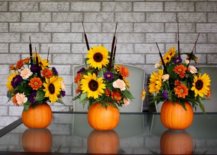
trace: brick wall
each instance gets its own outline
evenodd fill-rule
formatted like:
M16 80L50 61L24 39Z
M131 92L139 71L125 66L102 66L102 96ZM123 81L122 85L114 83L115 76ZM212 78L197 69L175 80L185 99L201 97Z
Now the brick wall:
M0 127L2 127L19 117L23 107L15 107L9 102L7 102L5 83L8 75L8 69L9 65L16 62L19 58L28 54L28 46L29 36L31 36L33 44L45 58L49 47L51 48L50 62L55 66L63 77L67 86L67 95L64 99L66 106L56 104L52 109L58 111L67 111L71 109L72 105L71 86L72 82L73 66L78 64L82 64L86 51L81 23L83 20L90 44L103 44L110 48L113 34L115 27L115 22L119 22L117 33L118 38L117 55L116 62L136 65L144 68L145 72L149 73L154 69L153 64L160 59L154 42L158 42L161 50L164 51L169 47L176 44L177 38L177 20L180 24L180 38L182 51L190 51L196 38L197 33L201 33L196 53L200 58L200 64L207 65L217 65L217 1L189 0L191 1L171 0L144 1L140 0L115 0L111 1L101 0L85 0L83 1L75 0L0 0L0 102L0 112L1 118L0 123Z

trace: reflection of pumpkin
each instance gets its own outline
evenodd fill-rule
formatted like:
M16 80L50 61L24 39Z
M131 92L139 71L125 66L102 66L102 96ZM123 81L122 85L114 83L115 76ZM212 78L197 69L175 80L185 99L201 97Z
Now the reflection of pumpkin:
M111 105L105 107L98 103L91 105L89 109L88 110L88 122L91 127L97 130L110 130L114 128L118 125L119 121L120 114L118 109L115 107Z
M189 134L184 131L174 132L176 131L171 131L167 130L162 134L160 142L161 154L192 154L193 150L193 143L192 138Z
M45 128L51 123L52 119L52 112L50 106L48 104L44 103L45 104L40 104L36 106L30 107L27 111L23 111L22 116L22 121L24 125L30 128Z
M51 150L52 144L52 136L51 132L47 129L27 129L23 134L22 138L22 142L23 148L26 152L49 152Z
M107 131L101 131L93 130L88 137L88 142L87 140L88 146L88 153L105 154L117 154L119 149L119 139L118 135L115 131L111 130Z
M162 106L160 115L161 121L164 126L169 129L178 129L176 130L188 128L192 123L193 119L193 110L191 105L187 102L185 104L185 108L187 109L184 109L182 105L178 103L174 103L169 101L165 101Z

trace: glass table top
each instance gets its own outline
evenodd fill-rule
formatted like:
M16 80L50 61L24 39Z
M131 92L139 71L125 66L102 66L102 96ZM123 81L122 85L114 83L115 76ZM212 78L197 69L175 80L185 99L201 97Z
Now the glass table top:
M9 152L13 153L20 152L18 153L31 152L52 152L52 154L84 154L88 153L111 154L162 154L166 153L173 154L177 153L180 154L188 154L192 153L199 154L213 154L217 153L217 113L202 114L200 113L195 114L193 123L191 127L184 131L173 131L165 129L161 124L159 114L153 113L122 113L118 127L113 130L107 131L96 131L90 128L87 122L87 113L54 113L52 124L46 129L28 129L18 120L0 131L0 153Z

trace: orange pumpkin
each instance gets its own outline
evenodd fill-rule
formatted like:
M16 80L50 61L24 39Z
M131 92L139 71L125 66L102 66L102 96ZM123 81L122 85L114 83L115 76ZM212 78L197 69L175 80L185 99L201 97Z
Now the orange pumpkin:
M161 121L164 126L169 129L173 129L180 130L188 128L192 123L193 119L193 110L191 105L187 102L185 102L185 106L186 108L185 110L181 104L168 101L165 101L162 106L160 115Z
M27 111L23 111L22 114L22 120L23 124L29 128L45 128L51 123L52 119L52 112L50 106L46 103L42 103L44 104L38 104L40 105L30 107Z
M88 148L88 153L95 154L118 154L118 152L120 145L119 138L118 134L114 131L112 130L106 131L102 131L94 130L89 134L87 142Z
M51 132L47 129L28 129L23 133L22 138L22 144L24 151L29 152L50 152L52 145L52 136Z
M118 109L115 107L111 105L110 105L106 107L102 106L100 103L96 103L96 104L91 105L88 110L88 122L91 127L97 130L110 130L114 128L118 125L119 121L120 114Z
M184 131L178 132L166 130L162 135L160 140L160 144L161 154L192 154L193 152L193 142L192 138L189 134Z

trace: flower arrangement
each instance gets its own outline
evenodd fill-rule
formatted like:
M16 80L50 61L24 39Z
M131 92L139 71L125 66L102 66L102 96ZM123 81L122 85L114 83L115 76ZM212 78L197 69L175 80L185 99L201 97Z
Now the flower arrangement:
M62 78L58 76L58 73L55 67L50 68L49 65L48 59L42 59L38 53L32 53L31 43L30 45L30 57L25 58L18 61L15 65L11 65L10 68L10 74L8 77L6 87L7 85L8 90L7 94L9 99L11 99L14 105L21 106L19 105L24 105L24 110L28 110L30 106L32 106L43 103L48 102L54 103L55 102L62 102L61 98L65 96L65 86Z
M78 71L75 77L74 81L77 85L76 93L79 95L74 99L80 98L81 103L85 103L85 101L89 101L90 105L97 102L104 105L108 104L112 104L116 106L120 106L129 104L130 99L133 99L133 97L129 90L129 82L126 78L130 75L129 74L128 68L122 65L114 65L114 67L109 67L109 52L104 46L100 45L99 46L95 46L91 48L88 52L86 60L86 66Z
M105 106L109 104L113 105L116 107L124 105L128 105L130 101L133 97L129 90L130 85L127 79L129 75L128 68L122 65L118 65L114 64L115 59L116 47L115 41L116 39L115 35L114 35L111 52L108 51L104 46L100 45L89 48L88 40L85 33L85 38L88 51L87 56L85 60L85 67L81 68L77 73L73 81L78 85L76 91L77 95L73 100L80 99L81 103L85 104L85 103L89 102L89 106L95 103L100 103Z
M211 89L210 91L211 80L208 74L204 73L203 75L200 70L200 69L190 63L192 59L197 63L198 58L193 54L198 38L197 39L193 49L191 53L180 53L179 42L178 43L178 51L174 47L170 48L162 57L160 50L159 49L159 54L162 60L154 66L158 69L151 74L149 82L149 91L155 103L160 103L158 102L169 100L167 101L177 102L183 105L187 100L195 109L198 104L204 112L204 107L201 101L208 98L210 95ZM186 55L184 61L182 55Z

